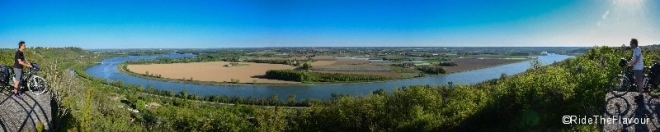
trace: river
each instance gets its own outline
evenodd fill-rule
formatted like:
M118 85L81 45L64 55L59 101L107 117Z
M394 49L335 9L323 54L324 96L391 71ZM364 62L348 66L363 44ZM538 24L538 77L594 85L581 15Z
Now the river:
M473 84L500 77L503 72L509 75L519 74L523 72L531 67L530 62L526 61L469 71L450 74L438 75L432 75L420 78L367 83L343 84L294 85L279 85L275 86L257 85L241 85L233 86L213 85L191 84L146 79L124 74L117 70L117 66L125 61L145 59L154 59L164 57L172 58L195 57L191 54L174 54L155 56L134 56L110 58L106 59L84 71L91 75L98 78L113 80L120 80L127 84L134 84L141 85L146 88L149 84L158 89L165 90L170 90L176 93L182 90L185 90L192 94L197 94L201 96L210 95L220 95L239 96L246 97L250 96L257 97L262 96L267 97L273 94L277 94L280 100L285 100L288 95L295 95L297 100L306 99L327 99L331 97L331 93L346 94L357 96L365 95L371 92L379 89L383 89L389 92L398 87L414 85L436 85L447 84L452 81L455 84ZM538 58L541 63L546 65L573 57L571 56L551 54L546 56L539 56Z

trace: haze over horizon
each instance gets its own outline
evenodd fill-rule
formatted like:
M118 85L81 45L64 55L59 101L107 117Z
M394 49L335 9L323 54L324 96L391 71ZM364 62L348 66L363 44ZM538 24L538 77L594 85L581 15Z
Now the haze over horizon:
M221 0L163 1L80 1L76 0L63 2L26 0L28 1L0 1L0 43L2 48L15 48L18 41L25 40L29 46L54 47L73 46L88 49L113 48L212 48L235 47L443 47L511 47L515 46L536 47L588 47L596 45L620 46L629 42L630 38L638 38L641 45L660 44L660 25L660 0L549 0L537 1L519 0L501 1L479 0L449 1L404 1L400 0L386 1L369 0L363 1L331 0L269 0L225 1Z

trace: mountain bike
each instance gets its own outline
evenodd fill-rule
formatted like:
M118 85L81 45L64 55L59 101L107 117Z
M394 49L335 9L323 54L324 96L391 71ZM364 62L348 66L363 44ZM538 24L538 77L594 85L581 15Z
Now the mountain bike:
M48 86L46 80L42 77L36 74L41 69L37 63L31 63L32 67L25 73L23 75L20 79L19 87L18 90L27 88L30 92L31 92L37 95L47 93L48 89ZM13 87L14 81L14 75L13 70L10 70L11 74L10 72L11 79L9 79L9 84L8 82L9 87Z
M612 94L616 96L621 96L627 94L631 87L637 89L637 84L634 78L634 73L631 67L626 67L626 69L611 79L609 83L609 89ZM660 64L654 61L654 64L648 68L644 68L644 76L642 80L642 85L646 92L652 93L656 93L659 91L658 87L660 71L655 70L660 68ZM623 66L627 65L627 61L623 59L619 62L619 66Z
M616 96L622 96L626 94L628 94L627 93L631 87L636 87L635 79L633 77L633 73L631 69L632 68L625 68L627 69L618 74L613 78L609 81L609 86L608 86L611 93Z

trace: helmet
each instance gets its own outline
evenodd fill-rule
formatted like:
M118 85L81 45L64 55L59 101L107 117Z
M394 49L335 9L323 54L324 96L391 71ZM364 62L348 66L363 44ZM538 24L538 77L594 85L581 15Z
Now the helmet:
M33 70L37 70L38 72L39 69L39 65L36 63L31 63L32 67Z

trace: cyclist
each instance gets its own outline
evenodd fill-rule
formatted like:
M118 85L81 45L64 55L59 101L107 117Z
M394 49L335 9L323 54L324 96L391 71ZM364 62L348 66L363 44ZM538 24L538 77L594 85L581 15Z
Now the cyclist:
M26 47L26 45L24 41L20 41L18 45L19 47L15 54L15 58L14 60L15 62L13 66L14 74L14 82L13 87L14 85L14 91L15 97L20 98L22 98L18 91L19 84L21 80L22 76L22 71L24 67L32 68L29 61L25 60L25 57L23 53L25 51Z
M644 75L643 70L643 58L641 49L638 46L638 42L636 38L632 38L630 42L630 45L633 50L633 53L632 58L628 66L633 66L634 78L637 85L637 90L641 92L643 91L643 79Z

